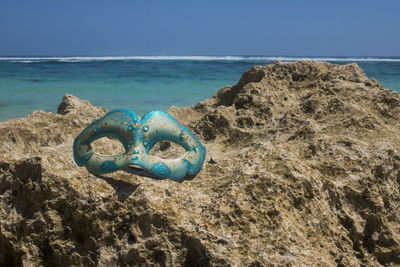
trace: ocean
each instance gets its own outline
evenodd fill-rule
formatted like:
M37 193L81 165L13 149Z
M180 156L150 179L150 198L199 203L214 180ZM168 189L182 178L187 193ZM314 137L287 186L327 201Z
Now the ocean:
M360 66L369 77L374 77L387 88L400 92L400 57L383 58L379 57L281 57L253 56L140 56L124 57L0 57L0 121L21 117L25 116L35 110L41 109L50 112L55 112L64 94L69 93L108 109L121 108L129 108L133 110L140 116L151 110L166 110L171 106L189 106L208 98L224 86L236 84L244 71L254 65L266 65L275 60L290 61L307 59L343 64L355 62Z

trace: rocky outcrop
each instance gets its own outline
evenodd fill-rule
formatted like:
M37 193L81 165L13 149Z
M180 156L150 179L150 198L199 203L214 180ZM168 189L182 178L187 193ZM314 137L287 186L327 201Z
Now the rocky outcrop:
M89 123L104 114L105 110L70 95L65 96L56 114L37 111L24 118L0 123L0 265L125 265L196 266L237 265L262 266L270 264L315 265L400 265L400 97L396 92L383 88L376 80L368 78L356 64L340 65L303 61L291 63L276 62L266 66L256 66L245 72L237 85L223 88L209 99L187 108L171 107L169 112L194 132L207 147L207 159L202 171L193 180L180 183L167 180L154 180L122 171L113 173L106 177L95 177L75 165L72 156L72 139ZM163 143L153 151L161 156L172 156L179 151L176 146ZM118 142L105 138L95 144L110 154L118 148Z

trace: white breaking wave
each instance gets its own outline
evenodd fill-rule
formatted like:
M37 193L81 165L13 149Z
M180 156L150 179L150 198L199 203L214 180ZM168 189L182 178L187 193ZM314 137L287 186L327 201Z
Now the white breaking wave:
M35 61L31 60L11 60L11 62L16 63L31 63Z
M353 62L400 62L400 58L391 58L369 57L287 57L265 56L106 56L102 57L0 57L0 61L8 61L16 63L27 63L48 61L67 62L79 62L102 61L155 61L159 60L182 61L272 61L276 60L285 61L308 60L321 61L330 61Z

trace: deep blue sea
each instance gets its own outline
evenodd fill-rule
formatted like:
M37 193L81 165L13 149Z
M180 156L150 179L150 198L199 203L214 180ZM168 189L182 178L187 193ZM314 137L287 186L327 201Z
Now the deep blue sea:
M109 109L126 107L133 109L140 117L150 110L166 110L171 106L185 106L192 105L209 97L224 86L236 84L245 70L254 65L266 65L277 59L284 61L292 61L302 59L310 59L341 64L357 62L367 75L375 78L387 88L400 92L400 58L376 58L364 57L350 58L328 57L317 58L249 56L135 56L131 57L0 57L0 121L25 116L35 110L40 109L54 113L64 94L69 93Z

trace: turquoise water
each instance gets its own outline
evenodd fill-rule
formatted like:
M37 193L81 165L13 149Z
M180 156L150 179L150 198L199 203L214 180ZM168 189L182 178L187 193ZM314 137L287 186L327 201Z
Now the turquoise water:
M159 56L157 57L0 57L0 121L25 116L35 110L40 109L47 111L56 112L57 107L65 93L69 93L109 109L126 107L132 109L140 116L151 110L167 110L171 105L180 106L192 105L209 97L224 86L236 84L244 71L254 65L266 65L277 59L284 61L292 61L302 58L284 57L248 57L236 56L206 57L202 56L176 57L169 57ZM369 77L374 77L386 87L400 92L400 58L311 58L318 60L328 61L340 64L352 62L357 62Z

